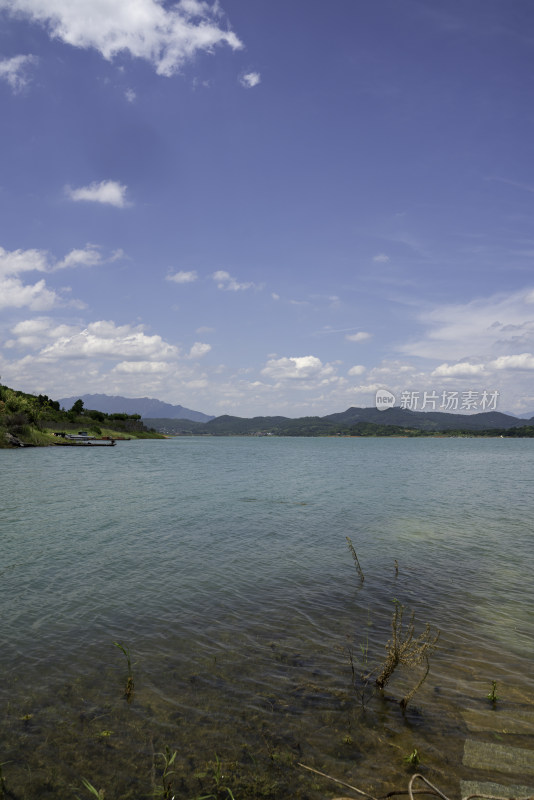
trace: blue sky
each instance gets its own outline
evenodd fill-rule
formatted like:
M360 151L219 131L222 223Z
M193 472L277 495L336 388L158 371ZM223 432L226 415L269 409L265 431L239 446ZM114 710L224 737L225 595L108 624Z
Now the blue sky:
M484 392L495 393L497 411L534 412L534 7L531 0L285 0L223 0L216 5L198 0L0 0L0 376L11 387L58 397L89 393L148 396L216 415L323 414L374 404L376 391L386 389L420 409L443 410L443 398L456 394L459 410L482 410Z

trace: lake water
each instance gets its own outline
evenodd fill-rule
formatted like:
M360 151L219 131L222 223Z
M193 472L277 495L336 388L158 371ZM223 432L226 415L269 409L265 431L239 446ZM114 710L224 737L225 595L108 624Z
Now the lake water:
M323 798L343 794L342 788L297 766L301 762L376 795L406 787L410 769L404 758L417 748L423 773L451 796L458 796L458 780L474 777L462 763L462 748L476 718L481 737L528 748L534 716L534 536L534 442L527 439L193 438L121 442L114 448L55 448L0 451L2 482L0 533L1 708L0 755L6 788L17 798L89 798L81 778L106 791L106 799L151 797L160 790L170 798L220 797L251 798ZM438 650L430 657L430 674L403 715L397 701L420 677L424 668L399 668L381 694L363 677L382 663L390 632L395 599L414 611L417 635L427 622L441 631ZM135 690L130 702L123 696L128 663L114 641L130 649ZM163 777L165 747L177 752L172 775ZM347 545L350 536L366 579L361 582ZM495 679L499 700L494 705L486 698Z

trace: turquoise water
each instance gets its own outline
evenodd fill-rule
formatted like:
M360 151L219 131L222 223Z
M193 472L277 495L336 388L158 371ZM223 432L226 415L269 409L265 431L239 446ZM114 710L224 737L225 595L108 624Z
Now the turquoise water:
M193 438L124 442L113 448L51 448L0 452L3 480L1 507L0 615L2 630L0 702L7 721L0 742L0 761L17 797L73 797L81 792L81 775L106 790L106 798L150 797L161 781L160 751L177 750L174 795L186 798L212 792L219 758L235 797L322 797L335 795L335 787L296 766L301 761L379 795L402 784L407 775L403 756L415 747L426 756L427 774L445 788L462 775L460 752L466 734L461 713L467 708L485 710L492 679L498 681L499 710L533 704L534 606L533 580L534 456L532 440L470 439L375 439ZM415 611L418 633L427 621L441 630L440 647L431 660L431 673L404 717L395 701L420 673L399 672L380 697L359 676L380 663L388 639L394 598ZM127 662L112 642L123 642L131 651L136 690L131 704L121 697ZM365 576L361 584L344 537L353 541ZM350 652L356 676L353 686Z

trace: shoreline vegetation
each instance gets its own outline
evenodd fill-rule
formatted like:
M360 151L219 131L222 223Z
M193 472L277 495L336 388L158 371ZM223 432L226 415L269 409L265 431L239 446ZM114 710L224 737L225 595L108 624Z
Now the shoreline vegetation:
M0 384L0 448L12 448L28 446L79 446L80 442L67 439L59 434L77 434L82 429L97 440L160 439L189 436L316 437L390 437L401 438L430 437L434 438L453 437L534 438L533 419L506 427L499 426L490 414L476 417L488 417L486 428L484 419L476 420L476 426L472 417L465 417L465 424L458 414L441 414L439 421L431 420L431 415L427 413L426 427L421 422L420 415L414 415L414 425L385 424L355 419L355 412L363 410L349 409L344 413L321 417L307 417L294 419L282 417L257 417L250 419L224 415L206 422L197 422L186 419L159 419L143 420L139 414L109 413L84 408L82 399L77 399L69 410L61 409L59 403L44 395L31 395ZM504 414L497 416L508 419Z
M109 414L84 408L82 400L77 400L69 411L61 409L59 403L51 399L46 395L31 395L0 384L0 448L9 449L24 447L69 446L80 446L80 441L69 439L60 434L75 435L84 430L98 445L106 440L155 439L165 439L164 435L148 428L143 424L139 415ZM87 442L82 442L83 446L87 446Z

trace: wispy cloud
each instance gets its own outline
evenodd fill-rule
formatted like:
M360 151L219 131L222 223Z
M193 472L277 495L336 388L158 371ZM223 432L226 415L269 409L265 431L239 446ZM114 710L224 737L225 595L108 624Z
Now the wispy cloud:
M240 283L226 271L220 270L212 274L212 278L217 284L218 289L226 291L237 291L246 290L254 287L254 283L250 282L246 282Z
M491 176L486 179L492 182L496 182L511 186L518 189L532 193L534 193L534 185L527 184L509 179L495 176Z
M443 360L448 363L452 361L466 361L477 363L502 355L514 355L513 351L534 347L534 322L533 291L530 287L518 292L474 299L466 303L441 305L420 314L419 321L427 328L423 337L400 345L398 350L406 355Z
M125 208L128 204L126 198L127 187L116 181L110 180L104 180L100 182L94 182L88 186L77 188L66 187L65 191L69 198L74 201L84 201L100 203L114 206L118 208Z
M177 72L183 63L191 59L199 52L212 52L215 46L224 44L237 51L244 46L222 18L222 13L218 2L213 4L200 0L181 0L166 7L157 0L137 0L134 4L129 0L104 0L100 2L74 2L70 0L0 0L0 8L44 25L52 37L72 46L85 49L94 48L106 59L111 60L120 53L127 52L131 57L143 59L152 64L158 74L168 76Z
M358 332L353 334L346 334L345 339L352 342L361 342L367 340L371 338L371 334L367 332L363 331Z
M6 59L0 60L0 79L5 80L12 89L14 93L19 93L27 86L31 79L29 74L31 67L37 64L38 60L36 56L30 55L19 55ZM2 4L0 1L0 9Z
M373 257L373 261L377 263L386 263L390 261L390 257L387 255L383 253L379 253Z
M192 283L196 281L198 277L197 272L193 270L194 271L179 271L175 273L166 276L166 280L180 284Z
M136 93L133 89L129 88L125 91L125 96L126 100L130 103L134 103L137 97Z

